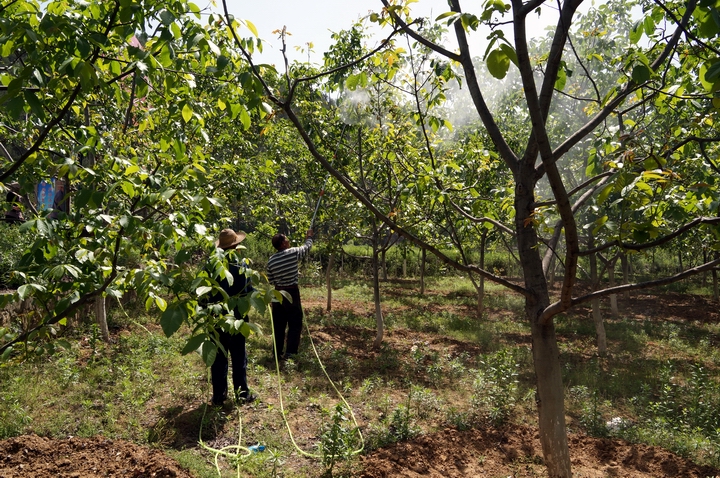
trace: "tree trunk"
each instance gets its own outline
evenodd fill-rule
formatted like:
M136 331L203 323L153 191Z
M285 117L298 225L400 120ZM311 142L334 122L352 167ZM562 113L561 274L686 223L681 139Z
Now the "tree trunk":
M548 281L548 288L552 289L552 287L554 287L555 278L556 260L556 255L555 257L554 253L550 259L547 277Z
M621 263L623 278L623 284L630 284L630 277L629 262L627 254L625 252L621 252ZM624 291L623 296L626 301L630 301L630 291Z
M110 338L109 331L107 323L107 319L105 301L105 297L101 296L96 297L94 306L95 312L95 317L104 341L109 344Z
M683 261L682 256L682 251L678 251L678 272L682 272L684 269Z
M334 265L334 254L330 252L328 260L328 264L326 272L326 292L327 296L326 311L329 312L331 311L332 303L332 269Z
M388 279L387 267L386 256L386 251L384 248L381 253L381 257L382 273L383 280L387 281Z
M373 275L373 294L375 307L376 327L376 337L372 348L378 349L382 343L384 332L384 322L381 307L379 281L379 255L377 243L377 234L374 234L373 255L372 263Z
M713 297L716 302L720 302L720 289L718 283L718 268L716 267L712 269L713 289ZM720 253L715 252L715 256L716 260L719 256L720 258Z
M534 172L530 166L527 170L521 170L516 174L515 205L515 229L517 233L518 249L527 293L525 297L525 314L531 325L533 360L537 385L536 402L538 411L539 435L545 462L550 478L572 478L564 408L564 390L556 334L552 318L544 323L539 323L538 319L543 311L550 303L550 298L539 252L539 244L536 228L527 226L526 221L531 218L534 207Z
M707 284L707 271L703 271L702 276L702 288L705 288ZM708 255L707 250L704 246L703 249L703 263L707 263L708 261Z
M477 304L477 314L479 319L483 319L482 318L484 311L485 281L483 276L480 276L479 281L479 285L477 288L478 301ZM487 230L483 228L481 236L480 263L479 265L481 269L485 269L485 251L487 239Z
M607 342L605 329L600 307L600 298L596 298L591 301L593 319L596 330L596 341L599 355L602 356L606 355L607 351ZM591 253L589 257L591 280L593 290L598 290L599 280L597 268L597 258L595 253ZM594 240L591 234L588 244L588 248L591 249L594 247Z
M425 295L425 278L426 256L426 250L423 248L421 252L420 276L420 295Z
M615 287L615 267L617 260L617 256L609 261L608 269L609 288ZM611 312L613 317L617 317L619 314L617 296L617 294L610 294Z

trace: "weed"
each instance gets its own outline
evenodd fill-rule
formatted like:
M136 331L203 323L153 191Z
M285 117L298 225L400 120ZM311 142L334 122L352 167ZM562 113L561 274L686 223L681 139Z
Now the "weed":
M417 417L421 419L427 418L436 413L442 409L442 402L438 398L436 393L428 389L415 385L413 385L410 392L409 402L416 412Z
M609 432L602 414L601 407L605 404L600 398L599 393L596 389L591 392L586 389L582 396L582 411L579 421L588 434L592 436L603 437L608 436Z
M324 409L322 413L324 420L321 430L319 447L326 476L332 476L332 471L336 462L348 459L354 452L358 444L358 436L356 428L348 418L349 412L347 408L342 404L337 404L332 412Z
M419 427L413 423L409 406L401 404L393 410L389 417L381 420L380 424L372 424L369 428L367 440L368 449L373 449L383 447L401 441L407 440L417 435L420 431Z
M461 411L454 407L450 407L446 414L446 420L448 424L462 431L471 429L474 425L476 416L472 410L466 411Z
M507 348L487 357L482 365L482 369L474 383L475 395L473 399L476 406L487 408L488 419L496 425L502 425L510 420L515 405L517 401L519 387L518 376L518 365L511 352Z

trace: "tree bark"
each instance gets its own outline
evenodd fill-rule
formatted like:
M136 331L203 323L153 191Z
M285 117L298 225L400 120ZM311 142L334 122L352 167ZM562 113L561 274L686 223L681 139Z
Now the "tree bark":
M381 252L381 256L382 274L383 280L387 281L388 279L387 267L386 256L386 250L384 247Z
M99 327L103 339L106 343L110 343L110 338L109 329L107 323L107 319L105 299L101 294L100 296L96 297L94 305L95 315L96 321Z
M425 278L426 256L426 250L423 248L421 252L420 276L420 295L425 295Z
M678 251L678 272L682 272L684 269L683 261L682 256L682 251Z
M712 269L713 289L713 295L714 299L716 302L720 302L720 289L718 283L718 272L717 267ZM715 253L716 260L719 256L720 258L720 253Z
M479 281L479 285L477 288L478 301L477 304L477 314L479 319L483 319L482 318L484 311L485 281L483 276L480 276ZM487 230L483 228L481 235L480 263L480 268L485 269L485 252L487 240Z
M555 277L556 262L556 258L554 254L553 254L551 258L550 257L548 272L547 277L548 275L548 287L550 288L554 287Z
M330 312L332 307L332 269L334 265L334 254L331 252L329 255L327 268L326 273L326 292L327 296L326 309L327 312Z
M607 342L605 329L601 311L600 308L600 298L594 298L591 302L593 319L596 330L596 342L598 350L598 354L603 357L607 352ZM596 253L591 253L589 257L591 280L593 290L598 290L600 281L598 275ZM591 249L594 247L594 239L591 234L588 243L588 248Z
M625 252L621 252L621 263L623 278L623 284L630 284L630 277L629 262L627 254ZM623 296L626 301L630 301L630 290L623 292Z
M526 289L529 293L525 300L525 310L526 316L531 325L533 357L537 388L536 399L538 414L540 440L546 465L551 478L572 478L571 467L565 420L564 393L556 334L553 319L540 323L538 319L544 310L550 303L549 293L540 255L538 249L539 243L536 230L530 223L534 206L534 186L532 172L524 171L516 176L515 205L516 214L515 225L517 233L518 248Z
M378 349L381 345L384 334L384 324L381 306L380 290L379 285L379 255L378 244L379 236L376 228L373 237L373 253L372 258L373 280L373 295L375 308L376 326L376 337L372 348Z
M615 268L617 256L612 259L608 265L608 274L609 286L610 288L615 287ZM619 313L618 306L617 294L610 294L611 312L614 317L618 317Z

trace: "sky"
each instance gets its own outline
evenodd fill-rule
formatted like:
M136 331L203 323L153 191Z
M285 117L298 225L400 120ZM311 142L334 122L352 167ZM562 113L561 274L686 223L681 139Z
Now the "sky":
M291 35L287 37L289 61L308 61L308 43L312 43L314 52L309 53L310 64L320 65L322 61L322 55L332 43L331 33L347 29L357 20L368 15L372 11L380 11L383 5L379 0L226 0L229 12L239 19L248 20L254 24L265 44L263 53L259 58L262 62L275 64L278 69L284 72L280 41L277 34L271 33L285 27ZM446 0L420 0L412 5L412 10L416 16L429 16L434 19L439 15L449 10ZM542 35L545 27L556 22L557 14L548 7L543 7L541 18L537 21L537 15L531 14L532 19L530 36ZM483 55L486 34L475 33L471 39L475 45L474 54ZM368 41L368 47L376 46L389 30L384 33L376 28L374 38ZM216 0L217 5L208 7L216 12L223 13L222 0ZM249 31L243 31L241 36L250 36ZM465 1L469 5L478 5L478 0L472 3ZM201 1L195 0L200 7L204 6Z

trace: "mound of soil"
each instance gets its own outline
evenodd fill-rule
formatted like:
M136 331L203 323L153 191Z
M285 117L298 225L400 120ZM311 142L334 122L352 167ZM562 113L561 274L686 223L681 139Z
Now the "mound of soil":
M112 440L101 437L87 439L81 438L71 438L63 440L54 440L34 435L26 435L0 441L0 478L30 478L39 477L78 478L111 477L124 478L192 478L191 474L181 468L176 462L161 451L139 446L122 440Z
M476 429L460 432L454 429L447 429L432 435L422 436L412 441L399 443L384 449L378 450L363 458L364 468L363 478L417 477L446 478L456 478L474 476L523 478L528 477L547 477L547 471L543 463L538 433L530 427L514 427L510 429ZM661 448L638 444L631 444L618 439L602 439L572 434L569 438L571 459L574 477L593 478L619 477L626 478L703 478L720 476L720 470L696 465Z

